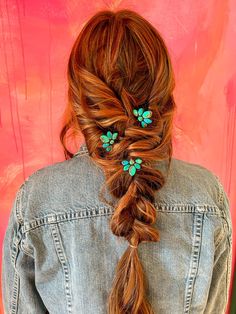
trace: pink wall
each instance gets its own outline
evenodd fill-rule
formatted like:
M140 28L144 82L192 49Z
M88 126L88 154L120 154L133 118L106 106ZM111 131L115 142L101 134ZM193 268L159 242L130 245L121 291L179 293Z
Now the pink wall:
M213 0L183 1L172 0L108 1L65 1L53 0L49 1L7 0L1 1L0 62L1 73L0 82L1 95L0 128L1 151L0 160L0 190L1 194L0 245L1 246L15 192L24 179L39 168L64 159L59 140L59 133L62 114L66 101L66 64L71 46L83 23L99 9L113 7L133 9L140 13L157 27L165 39L171 54L176 77L176 85L175 95L178 109L175 121L174 144L174 157L201 164L219 175L230 199L234 229L236 225L236 214L233 209L236 205L236 179L235 173L236 141L236 71L235 67L236 31L235 15L236 2L232 0L217 1ZM235 259L235 232L233 242L234 248L233 259Z

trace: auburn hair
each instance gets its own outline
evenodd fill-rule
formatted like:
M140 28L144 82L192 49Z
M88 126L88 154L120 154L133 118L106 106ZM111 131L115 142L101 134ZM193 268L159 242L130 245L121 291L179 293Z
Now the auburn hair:
M172 92L175 84L171 62L165 43L158 31L145 19L137 13L127 9L117 11L103 10L96 13L83 27L75 41L69 57L67 73L68 79L68 101L64 114L64 123L60 133L60 139L63 146L66 160L74 156L67 146L68 132L70 137L82 132L91 158L104 171L105 185L113 196L118 200L109 223L112 233L119 237L123 237L132 245L137 247L140 242L159 241L160 235L154 224L157 218L157 211L154 205L156 192L163 187L167 179L158 168L158 161L166 160L169 171L172 154L172 129L175 104ZM116 266L115 275L107 302L107 312L111 314L136 313L141 314L154 313L145 293L145 279L137 248L128 245L126 250ZM133 177L128 172L123 170L122 160L130 158L140 158L144 161ZM141 107L152 112L152 123L143 128L132 111ZM109 131L119 133L118 138L112 146L112 150L108 152L103 148L100 136Z

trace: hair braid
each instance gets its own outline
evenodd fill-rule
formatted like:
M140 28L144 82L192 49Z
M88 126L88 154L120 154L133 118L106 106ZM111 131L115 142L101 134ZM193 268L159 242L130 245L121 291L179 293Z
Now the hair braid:
M103 11L96 14L84 27L74 45L69 59L68 70L69 89L68 94L69 100L66 115L66 123L61 132L61 139L66 154L71 155L64 144L64 138L71 125L73 129L81 131L85 138L91 159L104 170L105 178L105 184L111 193L118 201L110 221L110 228L114 235L125 238L130 244L116 266L115 276L108 300L107 309L109 314L133 313L143 314L154 313L145 294L145 278L136 247L142 242L156 242L160 240L159 231L154 227L157 217L157 212L154 205L156 192L165 184L165 178L162 172L157 169L157 161L168 160L168 171L170 165L172 150L171 134L173 114L175 107L172 91L174 87L174 80L170 60L164 43L157 31L145 20L136 13L126 10L122 10L115 13L110 11ZM132 110L141 107L152 111L152 124L146 128L141 128ZM113 144L112 149L109 153L105 151L100 140L101 135L107 130L119 133L119 140ZM132 176L123 170L121 161L130 158L139 158L143 159L142 167ZM100 64L103 59L105 64Z

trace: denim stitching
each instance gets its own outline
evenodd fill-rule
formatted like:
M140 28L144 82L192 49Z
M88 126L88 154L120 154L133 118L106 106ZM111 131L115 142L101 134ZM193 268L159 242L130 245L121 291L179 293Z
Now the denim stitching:
M17 313L18 304L19 286L19 278L16 267L16 263L17 257L19 250L19 245L21 241L22 237L22 231L20 222L23 222L22 217L20 214L21 197L23 192L23 184L18 191L16 196L15 205L15 211L17 219L19 229L16 232L12 241L11 254L11 261L13 265L14 271L14 277L12 291L10 309L10 313L13 314Z
M79 151L74 154L72 158L76 156L90 155L89 154L88 149L87 148L83 146L84 147L81 147Z
M16 214L17 220L19 223L19 224L23 224L23 217L21 209L22 207L22 199L24 195L25 191L25 181L20 187L17 192L16 199L16 212L15 210Z
M88 152L84 151L80 151L78 152L75 154L74 154L72 158L77 156L81 156L88 155Z
M188 278L188 282L186 286L186 294L184 308L184 314L188 314L190 313L190 309L195 282L198 270L199 263L200 257L201 243L202 237L203 215L205 214L199 213L194 213L194 217L193 228L194 226L193 235L193 242L190 266Z
M221 222L221 230L223 230L221 233L221 234L215 243L215 250L216 250L218 246L224 237L225 235L225 228L224 224L225 226L224 219L224 217L220 217L223 219Z
M14 271L14 278L12 290L11 300L11 304L10 313L13 314L17 313L18 300L19 286L19 281L18 274L16 268L16 261L18 253L19 246L20 240L20 233L18 233L13 240L13 244L11 252L11 261L13 265Z
M227 243L229 250L229 252L227 260L226 278L226 293L225 297L226 299L225 303L226 305L224 310L226 311L228 301L229 301L229 287L231 279L231 271L232 253L232 237L231 232L227 237ZM229 228L227 220L225 218L226 223L224 225L224 230L226 225L229 232ZM226 230L225 233L227 232Z
M114 211L114 208L106 206L102 207L94 207L78 210L80 211L70 211L63 213L52 214L46 215L42 217L35 218L32 220L24 223L22 227L22 233L28 232L29 230L38 228L43 225L59 223L59 222L68 221L76 219L81 219L104 216L112 215ZM164 205L156 206L157 211L161 212L176 213L176 212L181 213L209 212L215 215L220 215L218 207L209 206L205 205L201 206L197 206L189 204L184 205L180 205Z
M57 224L55 224L51 226L51 231L53 238L57 254L60 262L62 266L63 271L65 280L65 289L67 304L67 309L69 314L73 313L72 312L72 297L70 281L70 275L69 264L63 247L61 238L59 234L59 230Z
M16 235L14 239L13 240L13 244L11 252L11 261L13 265L14 271L14 278L12 290L11 303L11 309L10 313L13 314L17 313L18 302L19 286L19 279L18 274L16 268L16 263L17 257L19 250L19 246L21 239L21 229Z
M28 255L29 257L34 258L33 252L34 251L29 248L28 247L26 248L23 238L22 241L20 243L20 248L24 254Z
M229 288L231 277L232 268L231 270L232 256L232 229L231 222L227 220L229 219L223 209L224 203L224 188L219 177L216 175L215 175L218 185L218 200L220 211L222 212L224 223L224 235L227 234L227 241L229 249L230 250L228 256L227 260L226 287L227 287L226 292L226 299L225 303L227 303L229 296ZM226 231L225 227L227 226L227 231ZM227 307L227 305L226 304L225 311Z
M22 233L22 229L21 229L24 224L24 221L22 212L23 204L23 200L25 192L25 182L26 182L30 179L28 177L26 180L20 187L17 192L16 197L16 204L15 209L16 217L17 223L18 221L19 228L17 231L16 239L17 243L16 245L15 243L15 250L18 250L17 245L19 245L20 249L27 255L31 257L33 257L33 253L32 250L26 248L24 244L24 239L21 238Z
M11 303L10 314L16 314L18 310L17 311L18 307L18 304L17 299L18 301L19 285L19 277L16 271L15 270L14 275L13 287L12 294L12 299Z
M227 238L228 240L229 249L230 251L228 256L227 265L227 272L226 283L226 287L228 287L226 293L226 300L229 300L229 290L230 286L229 288L231 278L232 270L231 266L232 260L232 238L231 236Z
M219 209L222 213L224 217L225 216L225 212L222 210L223 202L223 186L221 182L219 177L216 175L214 175L217 181L217 201L219 205Z

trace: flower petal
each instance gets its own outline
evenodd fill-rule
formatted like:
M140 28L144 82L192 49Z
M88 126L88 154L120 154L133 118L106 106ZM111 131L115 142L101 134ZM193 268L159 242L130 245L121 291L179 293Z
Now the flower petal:
M127 166L126 164L123 168L124 171L127 171L130 167L129 163Z
M145 117L144 122L149 124L153 121L150 119L146 118Z
M118 134L118 132L114 132L116 133L113 133L112 138L114 140L117 138Z
M109 138L105 135L101 135L100 138L102 141L102 142L106 143L109 142Z
M128 160L124 160L120 163L122 163L122 165L126 165L130 163L129 162Z
M138 115L142 116L141 115L143 114L144 110L143 108L139 108L138 111Z
M136 170L135 166L132 165L129 169L129 174L132 176L134 176L136 172Z
M146 127L148 125L143 121L141 121L141 123L142 127Z
M112 138L112 134L109 130L107 133L107 136L110 140Z
M105 149L108 151L111 151L112 147L113 146L109 146Z
M134 165L136 169L140 169L141 167L141 165L137 163L134 164Z
M138 116L138 111L135 109L133 109L133 114L136 116Z
M142 159L140 158L136 158L135 161L136 163L141 164L142 163Z
M111 145L109 143L105 143L101 146L104 148L108 147L109 146Z
M152 115L152 111L146 111L141 115L145 118L150 118Z

